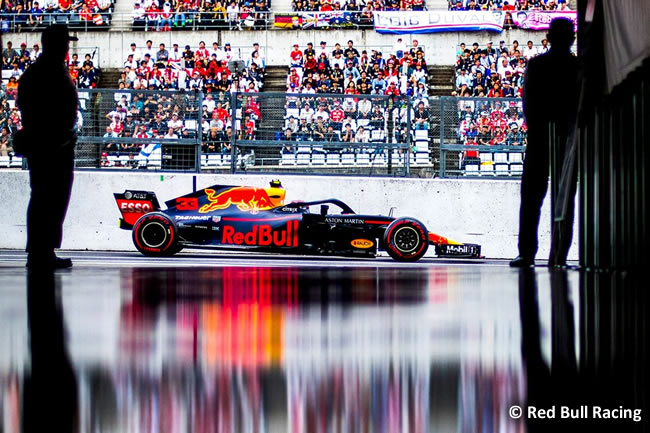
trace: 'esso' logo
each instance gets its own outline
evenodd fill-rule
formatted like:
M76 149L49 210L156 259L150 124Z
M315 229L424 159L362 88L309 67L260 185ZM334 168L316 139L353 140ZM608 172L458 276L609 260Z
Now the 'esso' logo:
M356 239L352 241L351 240L351 245L356 248L366 249L374 246L374 242L370 240L364 239Z
M152 207L151 203L147 202L127 201L120 203L120 211L127 213L147 213L151 211Z

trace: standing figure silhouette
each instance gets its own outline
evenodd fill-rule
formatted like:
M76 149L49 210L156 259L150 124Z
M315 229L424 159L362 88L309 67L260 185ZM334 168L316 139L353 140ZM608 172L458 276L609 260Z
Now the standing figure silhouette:
M530 60L524 79L523 109L528 131L528 142L521 183L521 194L519 240L519 256L510 262L511 267L528 267L533 266L538 247L538 231L541 207L548 188L550 135L549 130L551 123L555 128L555 133L561 144L566 143L570 128L575 124L578 100L578 62L576 57L572 55L570 49L575 39L573 21L561 18L552 21L547 37L552 44L549 51ZM564 146L560 145L560 152L564 152ZM561 154L558 160L563 160Z
M65 61L69 48L69 41L78 39L70 36L66 25L51 25L42 32L43 53L34 64L29 67L20 78L17 97L17 104L21 113L23 127L17 134L15 141L18 145L17 152L26 156L29 164L31 193L27 216L27 247L28 257L27 266L31 268L66 268L72 265L71 260L56 257L54 250L61 246L63 223L69 202L73 178L75 135L74 128L77 116L78 102L76 88L68 72Z

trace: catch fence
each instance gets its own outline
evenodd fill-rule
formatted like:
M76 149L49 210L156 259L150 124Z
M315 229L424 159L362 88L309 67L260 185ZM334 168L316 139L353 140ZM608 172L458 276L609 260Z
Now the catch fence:
M174 91L89 89L78 92L80 101L76 163L77 169L132 170L240 173L245 172L334 174L433 177L468 177L481 176L516 178L521 174L526 141L526 128L521 111L521 101L513 99L436 97L416 99L405 96L327 94L295 94L278 92L222 93L206 94L193 91Z

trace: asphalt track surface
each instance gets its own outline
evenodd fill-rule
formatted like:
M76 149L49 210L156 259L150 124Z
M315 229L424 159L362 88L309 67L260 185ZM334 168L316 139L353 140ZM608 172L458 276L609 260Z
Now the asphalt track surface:
M138 252L90 251L59 251L58 256L71 258L75 267L203 267L207 266L224 267L333 267L405 268L441 266L474 266L478 264L482 266L495 266L508 267L508 260L486 259L461 259L426 257L415 263L408 263L398 262L387 256L381 256L374 259L362 258L304 256L295 256L241 252L232 252L197 250L186 250L172 257L154 258L144 256ZM11 267L24 266L26 262L26 253L19 250L0 250L0 267Z

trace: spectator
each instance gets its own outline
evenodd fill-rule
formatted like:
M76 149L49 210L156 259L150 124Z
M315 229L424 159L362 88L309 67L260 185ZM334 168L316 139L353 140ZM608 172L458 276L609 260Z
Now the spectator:
M415 130L429 130L429 113L425 108L423 102L420 102L415 113Z

